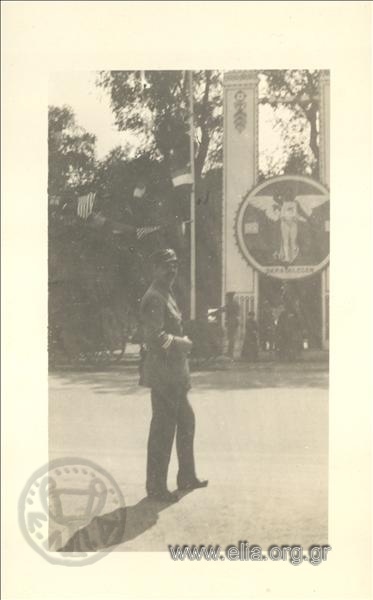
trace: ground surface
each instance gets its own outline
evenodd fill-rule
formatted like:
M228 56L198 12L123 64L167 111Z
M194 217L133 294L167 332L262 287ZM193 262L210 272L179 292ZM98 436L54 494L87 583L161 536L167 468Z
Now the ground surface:
M254 366L234 365L227 370L197 372L193 374L193 388L190 395L197 422L195 449L198 476L210 479L208 488L192 492L182 497L177 504L168 506L154 503L145 498L144 485L148 428L151 414L148 390L138 386L137 365L123 364L102 372L61 370L51 374L49 412L50 458L83 457L94 461L109 471L122 489L127 504L127 517L124 538L117 551L165 551L168 544L211 544L224 546L246 540L265 549L272 544L300 544L306 549L312 544L327 544L328 371L326 362L311 362L292 365L265 363ZM174 490L177 465L174 450L169 473L169 488Z

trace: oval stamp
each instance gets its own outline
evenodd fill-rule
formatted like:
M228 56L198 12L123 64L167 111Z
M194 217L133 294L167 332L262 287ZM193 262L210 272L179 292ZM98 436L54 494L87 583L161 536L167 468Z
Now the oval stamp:
M37 470L29 479L21 495L19 503L19 519L20 527L27 542L50 563L68 566L81 566L94 563L113 550L123 539L126 520L126 507L122 492L113 477L104 469L90 460L69 457L54 460Z

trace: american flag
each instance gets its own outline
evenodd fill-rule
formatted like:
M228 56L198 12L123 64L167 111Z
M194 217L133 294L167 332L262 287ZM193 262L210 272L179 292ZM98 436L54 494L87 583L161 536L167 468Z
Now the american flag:
M88 194L78 198L78 202L77 213L79 217L86 220L92 212L96 194L92 192Z
M161 226L145 226L147 227L137 228L136 230L136 234L137 240L141 240L142 239L151 233L161 230Z

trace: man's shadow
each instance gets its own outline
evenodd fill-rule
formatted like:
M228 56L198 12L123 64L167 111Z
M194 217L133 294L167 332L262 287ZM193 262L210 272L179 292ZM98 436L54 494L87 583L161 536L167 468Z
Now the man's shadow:
M78 552L89 552L102 550L134 539L153 527L157 523L159 513L175 503L161 502L148 497L143 497L137 504L132 506L119 508L114 511L99 516L92 519L89 524L76 531L58 551L63 553ZM179 492L179 501L189 492Z

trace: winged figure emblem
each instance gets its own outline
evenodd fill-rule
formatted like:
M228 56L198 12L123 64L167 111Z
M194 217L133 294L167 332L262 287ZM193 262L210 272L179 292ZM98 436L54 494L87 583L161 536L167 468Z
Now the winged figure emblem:
M281 230L281 247L275 252L274 257L287 264L293 263L299 254L298 235L298 222L305 222L312 214L313 210L328 201L328 197L324 195L313 195L281 196L260 195L249 198L248 203L252 206L264 212L267 218L275 222L279 222Z

